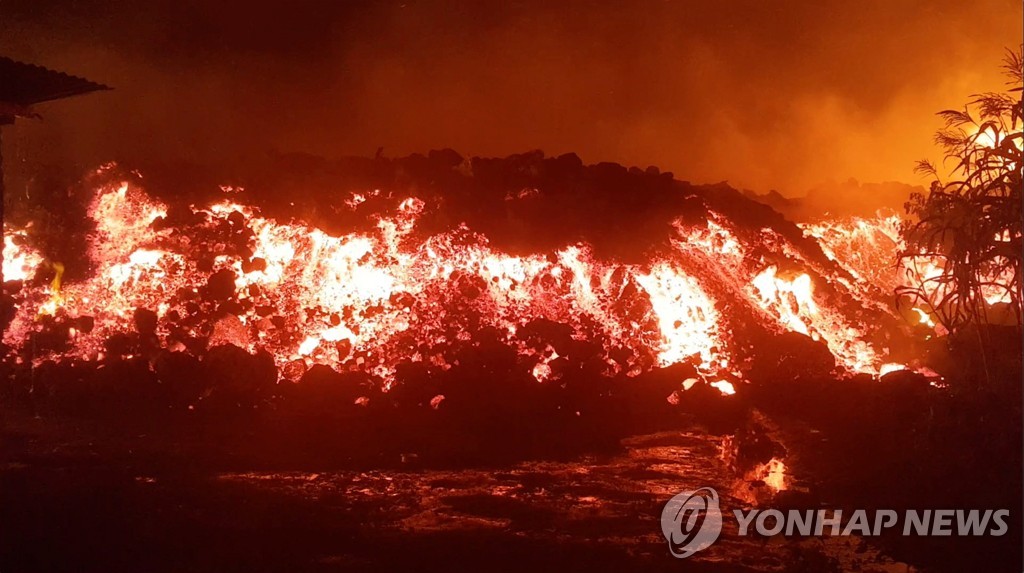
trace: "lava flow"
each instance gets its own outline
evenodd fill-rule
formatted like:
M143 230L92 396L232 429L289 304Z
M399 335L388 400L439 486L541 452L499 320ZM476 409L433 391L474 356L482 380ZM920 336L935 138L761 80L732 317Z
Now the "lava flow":
M791 330L824 344L835 359L837 372L879 374L889 357L868 341L875 315L895 316L884 293L890 286L876 263L840 252L834 227L809 232L822 239L825 256L814 241L796 242L772 226L750 229L708 206L703 222L674 221L669 249L640 264L599 257L585 241L545 252L513 255L494 247L487 237L460 223L447 231L424 235L416 231L418 222L429 206L414 194L394 198L397 207L374 214L375 229L336 236L298 220L283 221L264 216L258 206L234 202L243 194L232 194L177 215L135 183L99 184L87 211L95 225L82 256L91 261L91 277L61 281L62 263L44 259L25 231L8 232L4 260L4 277L22 282L17 309L3 339L18 363L34 363L47 359L101 360L135 354L153 358L160 352L186 352L200 357L208 348L228 344L272 356L282 379L296 381L315 363L372 376L387 390L402 363L420 363L430 369L446 370L458 363L458 349L475 344L474 334L486 330L517 352L520 369L545 384L559 379L585 346L605 376L635 376L655 368L689 362L706 382L726 394L734 393L764 337ZM345 207L354 211L383 190L351 192Z
M901 231L904 221L895 213L881 211L873 218L854 217L822 221L803 225L806 234L818 240L826 256L840 263L856 279L851 285L866 305L879 300L879 293L894 293L901 287L917 287L924 295L923 300L911 300L909 319L935 329L937 333L944 335L948 331L934 319L936 308L941 310L950 285L943 275L942 261L938 257L925 255L907 257L897 261L897 255L907 249ZM999 322L997 312L1008 314L1013 301L1012 270L988 271L984 268L979 271L977 279L984 301L985 311L993 323Z

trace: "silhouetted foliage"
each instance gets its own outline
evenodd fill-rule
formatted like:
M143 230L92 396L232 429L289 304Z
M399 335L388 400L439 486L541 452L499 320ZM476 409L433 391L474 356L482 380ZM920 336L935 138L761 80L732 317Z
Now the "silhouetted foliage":
M919 162L917 171L935 177L928 194L913 194L905 207L918 220L904 228L905 250L900 253L901 260L919 269L915 284L897 289L903 299L928 308L946 328L952 331L969 324L1021 322L1022 180L1022 75L1022 56L1019 50L1007 52L1003 67L1009 79L1007 92L975 94L962 110L945 110L938 113L946 125L936 133L935 141L946 153L944 166L953 161L947 180L940 177L938 167L927 160Z

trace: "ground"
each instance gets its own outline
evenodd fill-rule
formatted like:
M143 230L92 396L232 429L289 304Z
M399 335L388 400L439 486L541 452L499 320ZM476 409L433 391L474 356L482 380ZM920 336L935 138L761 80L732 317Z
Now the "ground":
M659 515L666 500L683 489L709 485L721 491L725 509L781 499L762 483L743 478L722 454L727 437L697 425L627 438L608 450L547 459L468 465L434 464L417 456L382 454L374 469L364 460L317 465L316 456L283 464L250 453L261 437L258 430L226 432L205 426L139 433L139 428L5 412L0 473L0 571L364 571L379 570L518 571L522 570L655 571L907 571L908 567L881 553L877 545L859 538L793 539L738 538L734 524L727 521L722 538L712 547L682 562L671 557L660 532ZM782 503L819 503L811 476L800 476L800 465L813 466L798 460ZM816 433L793 427L783 433L794 460L811 457ZM323 443L295 443L291 447L322 452ZM342 429L337 436L321 435L320 441L345 440Z

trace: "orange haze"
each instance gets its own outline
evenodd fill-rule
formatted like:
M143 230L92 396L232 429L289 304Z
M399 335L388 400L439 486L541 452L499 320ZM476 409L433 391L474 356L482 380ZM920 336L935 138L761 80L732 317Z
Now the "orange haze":
M14 176L48 162L95 164L111 159L158 158L212 162L268 151L372 155L380 145L391 156L451 146L466 155L502 155L537 148L552 154L575 151L587 162L610 161L645 166L652 163L694 182L727 180L735 186L794 195L827 180L922 182L911 170L916 159L937 155L930 138L938 123L934 111L959 105L971 92L1002 89L998 66L1004 49L1021 43L1022 4L1017 0L868 1L778 2L645 1L636 3L400 1L363 4L299 1L271 9L252 2L158 1L139 11L135 2L86 0L62 7L52 0L9 0L0 5L0 53L106 82L117 90L41 107L44 122L25 121L5 131L4 152Z

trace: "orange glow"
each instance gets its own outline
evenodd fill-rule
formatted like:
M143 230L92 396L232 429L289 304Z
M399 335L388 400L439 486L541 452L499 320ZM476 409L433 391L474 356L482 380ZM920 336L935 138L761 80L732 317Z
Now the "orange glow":
M874 219L856 217L804 225L804 233L817 239L826 255L844 267L856 280L854 286L865 305L874 305L872 291L891 292L901 285L923 288L929 303L938 304L947 294L948 284L938 279L944 273L942 259L922 255L906 259L897 265L897 254L906 247L900 234L901 220L896 214L879 212ZM978 278L982 284L981 293L986 305L1012 302L1011 291L1006 285L1012 284L1012 271L1008 270L1002 275L983 273ZM924 303L924 308L914 306L911 310L916 314L920 324L936 328L935 309ZM999 241L1010 241L1009 233L994 238Z
M42 311L59 318L94 317L94 329L76 332L69 355L88 360L101 358L108 336L133 331L136 308L156 312L160 347L177 350L231 343L251 352L267 350L278 364L325 364L341 371L361 371L380 379L385 389L392 385L398 363L423 361L444 371L452 366L452 346L470 344L468 312L515 348L525 371L541 383L559 379L561 355L549 344L536 342L528 326L539 320L568 325L571 339L599 343L606 375L635 376L656 367L691 361L705 380L725 395L736 390L723 376L742 379L742 361L734 342L734 330L749 327L723 313L726 304L746 305L770 332L795 331L825 342L843 372L878 372L886 357L863 340L864 325L852 320L837 296L875 302L837 271L823 266L775 231L763 228L754 241L714 211L702 225L675 224L674 251L641 265L598 259L587 244L570 245L550 253L512 255L493 248L487 238L463 226L424 238L414 231L425 204L414 196L403 199L392 212L379 215L373 231L335 236L299 222L283 222L265 217L256 208L226 200L191 208L195 221L187 231L152 225L169 210L138 188L124 184L98 189L89 211L97 226L86 248L96 274L89 279L62 284L59 290L29 284L4 341L16 348L36 326L33 319ZM10 276L25 280L45 263L40 255L9 238L5 246ZM240 226L245 229L246 247L240 251L216 234ZM765 264L764 249L779 253L786 263ZM362 204L373 191L346 202L354 210ZM213 274L225 277L226 285L207 284ZM211 261L204 271L196 261ZM825 295L818 286L831 285Z
M752 470L748 476L749 479L763 481L772 491L777 492L788 489L786 474L787 468L783 461L776 458L773 458L764 464L760 464Z
M661 365L669 365L680 361L690 355L699 354L703 360L702 365L708 366L712 358L711 346L718 342L717 325L718 320L715 306L694 279L680 273L666 263L660 263L650 273L637 276L637 281L648 294L656 316L661 334L658 358Z
M5 227L4 232L3 263L3 277L5 281L23 281L32 277L43 260L42 256L35 250L20 244L24 239L24 232L15 232Z
M711 382L710 385L711 386L718 390L724 395L734 395L736 392L733 384L727 381L723 380L718 380L720 381Z
M892 372L907 370L907 368L905 365L897 363L886 363L881 366L879 371L879 375L883 376Z
M863 297L870 298L872 289L891 291L901 284L899 273L895 265L895 258L898 251L904 245L901 235L902 218L891 211L879 211L874 218L853 217L828 220L802 225L805 234L816 239L827 257L839 263L855 280L854 286Z
M919 308L915 307L911 309L918 315L919 319L919 323L932 327L934 327L935 323L930 314Z
M770 267L753 279L752 283L759 295L762 306L773 309L779 314L779 319L787 329L809 335L810 331L805 320L818 313L812 297L813 287L808 274L801 274L789 280L777 277L776 267Z

